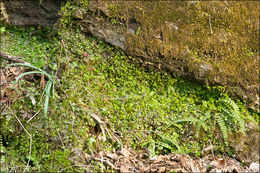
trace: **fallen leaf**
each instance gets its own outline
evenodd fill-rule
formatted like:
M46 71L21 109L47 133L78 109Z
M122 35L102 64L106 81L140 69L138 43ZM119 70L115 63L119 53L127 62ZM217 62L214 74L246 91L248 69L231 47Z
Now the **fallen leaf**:
M125 173L131 172L130 171L126 166L122 165L120 168L120 172Z
M120 150L120 154L121 154L125 157L129 157L131 153L130 153L128 149L127 151L127 149L123 147L121 151Z

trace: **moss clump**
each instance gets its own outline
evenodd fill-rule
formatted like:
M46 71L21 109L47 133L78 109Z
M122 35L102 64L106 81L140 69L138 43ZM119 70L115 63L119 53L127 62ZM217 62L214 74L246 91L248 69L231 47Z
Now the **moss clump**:
M259 9L258 11L259 2L255 1L245 2L190 2L186 1L166 2L162 1L158 2L139 1L137 2L109 2L105 1L97 4L102 7L91 8L105 12L106 17L115 19L121 22L128 31L133 25L141 28L137 33L127 33L127 37L125 45L125 50L132 55L142 57L147 61L151 63L157 68L171 72L172 74L186 76L211 84L218 84L233 87L235 86L244 90L246 94L237 91L238 95L242 97L257 93L259 80L259 49L258 51L259 40L257 36L259 35ZM100 15L95 14L95 19L105 15L101 12ZM209 64L210 69L204 69L203 64ZM89 3L93 5L97 5L94 1ZM118 24L113 19L112 24Z

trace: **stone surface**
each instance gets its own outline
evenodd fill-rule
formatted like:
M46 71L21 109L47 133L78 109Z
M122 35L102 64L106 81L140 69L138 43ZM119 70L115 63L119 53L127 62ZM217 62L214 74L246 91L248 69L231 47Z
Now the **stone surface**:
M241 161L243 161L248 165L250 165L251 162L259 162L259 149L260 145L259 135L260 133L259 126L255 124L251 123L246 126L247 131L246 134L248 135L242 135L242 134L238 132L231 136L229 136L229 140L230 146L234 149L235 153L235 157Z
M254 172L259 172L260 171L260 167L259 169L260 166L259 163L257 163L253 162L252 164L251 162L249 169Z
M61 2L57 1L44 1L40 2L40 1L27 0L23 1L19 1L3 1L1 4L1 15L6 14L4 19L7 22L13 25L20 26L34 26L51 25L55 23L58 19L58 12L60 9Z

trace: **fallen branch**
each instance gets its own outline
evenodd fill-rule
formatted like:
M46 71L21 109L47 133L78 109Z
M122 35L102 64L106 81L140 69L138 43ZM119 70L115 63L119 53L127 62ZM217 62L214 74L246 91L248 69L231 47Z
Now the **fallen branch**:
M31 64L23 60L22 59L21 57L17 57L9 55L0 51L0 57L6 60L18 63Z

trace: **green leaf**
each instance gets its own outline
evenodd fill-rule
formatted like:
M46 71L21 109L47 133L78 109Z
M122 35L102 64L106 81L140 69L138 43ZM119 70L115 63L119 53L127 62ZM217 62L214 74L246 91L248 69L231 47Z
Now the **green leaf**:
M44 105L44 116L47 116L49 102L50 94L50 92L52 84L52 80L49 80L46 86L46 95Z
M0 34L2 34L6 31L5 28L6 27L1 27L0 30Z
M155 148L155 142L156 141L152 140L149 147L150 151L150 159L154 157L155 155L156 157Z
M38 74L36 73L40 74L44 74L42 72L36 71L29 71L31 72L27 72L23 73L17 77L16 82L17 83L23 76L31 74Z
M43 74L47 76L49 77L47 78L54 79L54 76L53 76L49 74L43 70L37 67L30 64L22 63L12 63L14 64L10 64L5 67L7 68L11 66L24 66L38 70L40 72L35 71L33 72L36 73L40 73L41 72Z

